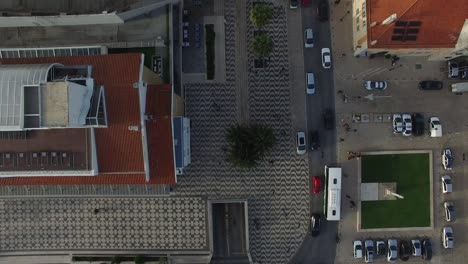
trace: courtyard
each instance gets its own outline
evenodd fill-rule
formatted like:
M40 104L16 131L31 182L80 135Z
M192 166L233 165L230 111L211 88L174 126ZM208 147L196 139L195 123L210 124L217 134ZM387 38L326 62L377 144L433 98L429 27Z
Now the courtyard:
M373 155L363 155L361 163L361 183L396 183L396 193L403 196L403 199L368 201L361 201L361 229L388 228L417 227L427 227L431 225L430 194L430 153L398 154L377 154Z

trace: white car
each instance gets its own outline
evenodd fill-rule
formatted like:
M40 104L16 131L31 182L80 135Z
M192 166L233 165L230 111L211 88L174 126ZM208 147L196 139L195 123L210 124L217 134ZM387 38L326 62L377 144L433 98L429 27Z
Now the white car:
M445 216L446 221L451 222L453 222L455 219L455 211L453 202L446 201L443 205L444 206Z
M373 240L365 240L365 257L364 259L366 263L372 263L374 259L374 249Z
M353 252L354 258L362 258L363 254L363 250L362 243L360 240L355 240L353 243Z
M440 121L438 117L431 117L429 120L430 133L430 137L442 137L442 127Z
M297 154L302 155L304 155L306 152L306 142L305 133L303 132L297 132L296 138Z
M445 170L452 170L453 164L453 157L451 149L447 148L442 150L442 164Z
M322 48L321 53L322 60L322 64L325 69L327 69L331 68L331 53L329 48Z
M314 46L314 37L312 29L306 29L304 33L305 48L313 48Z
M442 193L451 193L452 191L452 186L451 177L447 175L443 175L441 179L442 179Z
M444 248L448 249L452 249L454 247L454 243L453 230L451 227L443 227L442 236L442 240Z
M394 114L393 117L393 133L398 134L403 132L403 120L401 115L399 114Z
M412 246L412 255L415 256L421 256L421 244L419 240L415 239L413 240L411 240Z
M396 261L398 257L398 251L397 246L398 244L396 239L388 239L387 244L388 246L387 261L392 263L396 262Z
M366 81L365 80L364 85L365 89L370 90L385 90L387 87L387 82L385 81L368 81L370 80Z
M401 133L405 136L410 136L412 133L412 120L411 115L407 114L403 114L402 116L403 122L403 133Z

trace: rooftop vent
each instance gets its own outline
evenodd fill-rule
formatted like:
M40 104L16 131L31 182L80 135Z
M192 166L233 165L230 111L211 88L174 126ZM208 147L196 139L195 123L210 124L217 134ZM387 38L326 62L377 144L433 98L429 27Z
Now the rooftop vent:
M382 22L383 25L385 25L389 24L393 22L397 19L397 13L396 15L395 13L391 15L383 21Z

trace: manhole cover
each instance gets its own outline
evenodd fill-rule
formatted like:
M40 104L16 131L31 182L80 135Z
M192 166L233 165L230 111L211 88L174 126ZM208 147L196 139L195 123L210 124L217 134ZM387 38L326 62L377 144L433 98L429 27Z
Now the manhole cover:
M417 70L422 69L422 64L415 64L415 69L419 69Z

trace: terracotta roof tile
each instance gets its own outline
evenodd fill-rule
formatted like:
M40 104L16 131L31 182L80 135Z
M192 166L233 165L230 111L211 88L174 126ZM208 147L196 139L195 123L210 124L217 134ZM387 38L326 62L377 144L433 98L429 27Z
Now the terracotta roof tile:
M138 90L133 88L133 84L139 80L139 75L141 58L141 54L114 54L110 55L19 59L3 59L0 63L9 64L27 64L57 62L66 65L80 65L87 64L93 66L93 77L97 84L104 86L106 97L106 105L109 128L96 129L96 141L99 169L102 174L95 176L71 177L27 177L5 178L0 179L0 184L5 185L46 184L145 184L141 132L132 131L127 128L131 126L139 126L140 120ZM150 147L150 170L155 177L151 177L150 183L175 183L174 166L170 166L173 162L172 139L172 123L162 122L155 125L149 124L148 140ZM148 108L155 113L159 113L158 103L168 100L165 96L159 98L149 89L150 102ZM120 174L106 174L118 172ZM166 109L162 112L167 113Z
M171 112L172 89L171 85L148 85L146 110L147 114L153 116L152 120L148 120L146 124L147 128L149 156L151 178L151 182L169 184L175 184L175 168L173 148L172 117Z
M437 0L367 0L367 27L369 48L453 48L457 42L460 33L465 21L468 17L468 1L457 1L454 3ZM421 25L414 41L410 40L403 41L399 40L392 40L392 36L394 36L395 22L385 25L380 24L393 13L397 14L397 21L420 21ZM378 22L374 27L369 26L374 22ZM374 40L378 42L374 45L369 45Z

